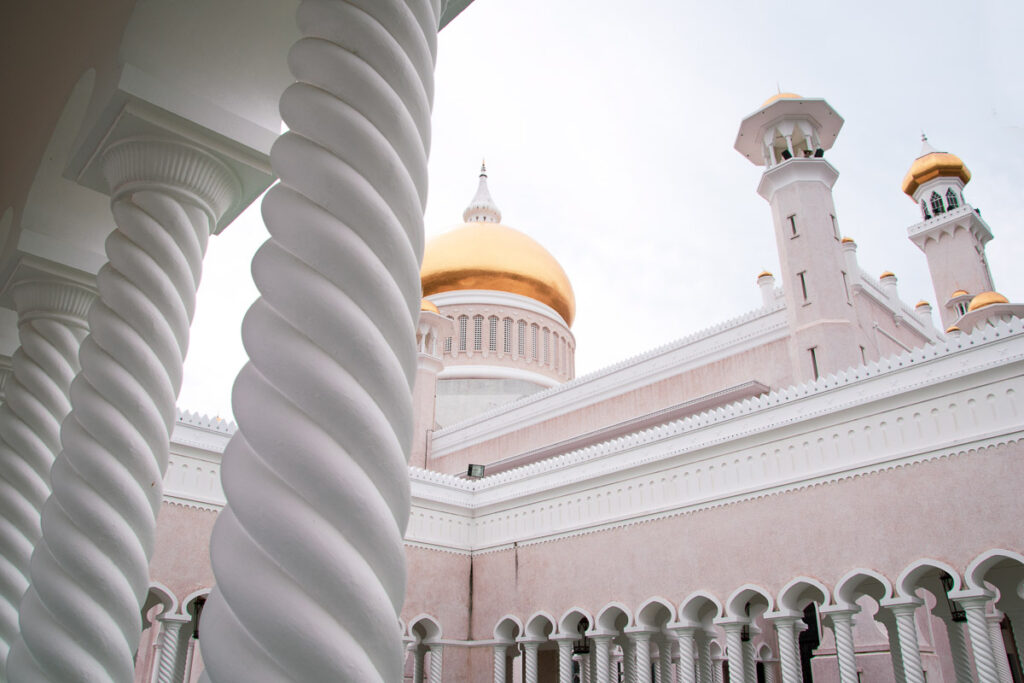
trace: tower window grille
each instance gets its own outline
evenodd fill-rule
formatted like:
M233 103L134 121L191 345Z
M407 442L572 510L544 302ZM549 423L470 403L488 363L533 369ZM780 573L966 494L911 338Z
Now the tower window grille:
M948 210L958 208L959 204L958 198L956 194L952 188L949 188L946 193L946 206Z
M474 328L473 351L482 351L482 340L483 316L478 315L474 317Z
M932 212L936 216L941 214L945 211L942 198L937 192L933 191L930 198L930 201Z
M553 337L553 361L554 369L557 373L560 367L560 350L559 337L556 333L552 333Z
M518 320L518 335L517 352L519 357L525 357L526 353L525 349L526 343L526 322L523 320Z
M543 364L548 365L550 361L550 330L547 328L543 328Z
M926 201L923 198L921 201L921 209L924 220L932 219L932 215L929 213Z
M509 318L505 318L503 322L504 332L503 349L504 353L510 354L512 351L513 321Z
M531 358L536 361L539 357L538 338L539 326L536 324L531 324Z
M458 336L459 334L458 349L461 352L466 351L467 347L467 338L468 316L462 314L458 319Z
M445 354L451 354L452 348L452 338L453 337L449 336L445 338L443 349Z
M495 316L491 316L488 321L489 333L489 351L493 352L497 352L497 342L498 318Z

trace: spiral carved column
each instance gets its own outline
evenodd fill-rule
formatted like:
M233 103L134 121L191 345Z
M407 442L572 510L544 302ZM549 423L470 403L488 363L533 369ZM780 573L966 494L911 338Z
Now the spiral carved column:
M571 637L567 638L565 636L557 638L559 670L559 683L573 683L573 641Z
M538 670L538 651L540 643L537 641L522 641L522 647L524 659L524 670L525 674L524 679L525 683L537 683L539 673Z
M425 654L424 649L417 644L413 651L413 675L412 677L413 683L424 683L424 664Z
M430 663L428 683L442 683L443 665L443 655L444 645L437 643L429 644Z
M595 661L596 683L609 683L611 680L611 642L612 636L608 635L601 635L591 637L595 647Z
M640 631L629 634L629 638L632 640L635 653L635 669L636 683L652 683L652 674L650 644L651 632Z
M419 262L422 257L433 69L440 0L305 0L296 12L301 38L291 49L288 63L296 80L282 95L280 109L289 130L274 144L270 162L281 181L267 193L261 208L271 236L254 257L253 275L261 296L245 316L242 335L250 359L234 384L233 406L238 428L224 455L221 475L228 503L216 523L210 548L217 584L204 611L205 680L214 683L265 681L393 681L401 679L401 648L394 622L404 600L406 574L403 538L410 508L407 463L412 431L412 385L416 370L415 326L420 306Z
M904 678L907 683L925 683L918 641L918 637L914 615L918 605L914 603L888 605L895 618Z
M979 683L1000 683L987 620L986 609L987 604L991 598L987 596L974 596L964 597L956 596L955 599L959 601L966 613L968 628L968 632L975 662L975 667Z
M42 535L40 524L41 510L50 493L49 472L60 449L60 425L72 408L68 394L72 380L79 370L78 352L82 340L88 332L86 317L95 296L95 290L64 278L33 275L14 283L13 296L17 312L20 347L11 358L12 374L6 386L6 402L0 408L0 674L10 648L18 635L18 609L28 587L31 552Z
M957 683L973 683L973 675L971 669L970 658L963 623L954 621L950 617L943 618L945 624Z
M678 640L679 658L677 666L677 683L697 683L696 666L695 668L696 644L695 635L697 628L677 628L675 632Z
M180 656L181 637L181 630L184 625L189 623L187 619L179 618L160 619L161 631L159 635L160 655L157 665L156 683L176 683L181 679L176 676L181 668L185 658Z
M1000 680L1003 683L1014 683L1012 678L1004 640L1002 634L1001 623L1003 618L1003 614L997 611L996 613L987 615L987 617L993 650L994 657L996 662Z
M637 683L636 662L636 649L634 640L627 635L622 641L623 659L624 676L626 683Z
M743 651L743 643L741 634L744 623L736 621L721 623L726 635L726 641L727 645L726 650L729 666L729 675L731 681L741 682L746 680Z
M711 646L712 638L706 633L700 631L697 635L698 657L698 677L699 683L713 683L713 669L714 665L711 653Z
M797 636L796 625L800 618L787 616L772 618L777 634L781 673L783 683L800 683L802 679L802 672L799 659L796 641ZM730 670L732 665L730 660Z
M507 671L507 645L493 645L493 679L494 683L506 683Z
M857 610L845 609L834 609L826 613L832 624L832 629L835 637L840 683L858 683L858 679L853 636L853 618Z
M42 510L43 533L31 560L31 585L20 608L21 635L8 656L7 673L10 681L79 681L128 682L133 680L133 656L142 633L140 610L149 588L148 562L155 545L156 515L162 499L162 486L198 283L207 240L219 217L237 200L240 185L230 170L216 158L192 145L145 139L125 139L112 144L104 153L103 170L111 189L112 208L117 228L106 241L107 263L97 275L99 297L89 312L90 331L80 348L81 370L70 388L72 409L61 429L62 451L50 469L53 492Z
M748 639L743 642L744 673L746 683L757 683L756 670L756 655L754 649L754 644L752 640Z

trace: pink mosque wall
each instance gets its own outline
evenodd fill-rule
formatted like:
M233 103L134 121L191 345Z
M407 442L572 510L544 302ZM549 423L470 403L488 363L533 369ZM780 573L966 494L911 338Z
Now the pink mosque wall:
M573 411L514 431L441 457L429 459L429 469L455 474L464 472L468 463L487 463L547 445L671 406L754 379L775 388L794 384L794 379L789 364L788 340L782 339L747 350L742 353L705 364L674 376L592 404L585 405Z

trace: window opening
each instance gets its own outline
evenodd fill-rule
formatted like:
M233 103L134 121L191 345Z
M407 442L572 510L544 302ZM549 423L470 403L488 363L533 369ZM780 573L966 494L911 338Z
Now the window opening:
M809 351L812 368L813 378L818 380L819 376L818 361L816 355L816 347L812 347L807 351Z
M791 232L792 237L797 235L797 228L795 220L796 214L792 214L786 217L790 224Z
M946 193L946 205L948 210L958 208L959 204L957 196L953 189L949 188Z
M933 191L930 198L932 213L937 216L945 212L941 196L937 192Z
M526 333L526 324L524 320L518 320L518 341L517 348L519 357L525 357Z
M497 329L498 318L495 316L491 316L488 321L489 333L489 351L493 352L497 352L497 338L498 334Z
M531 327L531 358L536 361L539 357L538 338L538 334L539 328L537 324L533 324Z
M478 315L474 317L474 326L473 349L475 351L482 351L482 336L483 316Z
M845 271L841 271L846 301L848 304L852 305L849 291L847 275Z
M926 220L931 219L932 215L929 213L926 201L922 199L920 204L923 217Z
M503 347L504 353L511 353L512 351L513 321L509 318L505 318L503 322L504 330L504 336Z
M467 347L467 338L468 316L462 315L458 317L459 336L458 351L466 351Z
M831 223L835 239L840 240L840 234L839 232L836 218L834 214L830 214Z
M801 289L804 301L807 302L808 300L808 293L806 277L806 271L802 271L797 274L800 281Z

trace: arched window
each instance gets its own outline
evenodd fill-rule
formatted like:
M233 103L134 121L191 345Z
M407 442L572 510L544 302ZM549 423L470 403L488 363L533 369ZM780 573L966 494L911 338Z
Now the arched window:
M493 352L497 352L497 327L498 319L495 315L488 318L489 336L489 351Z
M523 320L518 320L518 343L517 345L518 357L523 358L526 354L525 350L526 344L526 322Z
M556 372L560 369L560 350L559 337L557 333L553 332L552 334L553 354L553 365Z
M481 351L482 349L483 316L477 314L474 318L474 326L473 349L475 351Z
M957 208L959 205L958 197L952 188L948 188L946 194L946 206L947 210L951 210Z
M459 334L458 349L461 352L467 350L467 338L468 316L462 314L458 319L458 336Z
M504 330L504 336L503 347L504 353L510 354L512 352L513 322L511 318L505 318L503 322Z
M539 357L538 338L539 326L536 324L531 324L531 358L536 361Z
M921 201L921 209L923 217L926 220L931 219L932 217L928 210L926 201L923 198Z
M452 350L452 345L453 337L449 336L445 338L443 349L445 354L451 354ZM454 320L452 316L447 316L449 320Z
M550 335L550 331L546 326L543 330L543 364L548 365L550 361L550 344L551 340Z
M945 212L943 204L942 198L937 192L933 191L930 198L930 201L932 212L936 216Z

